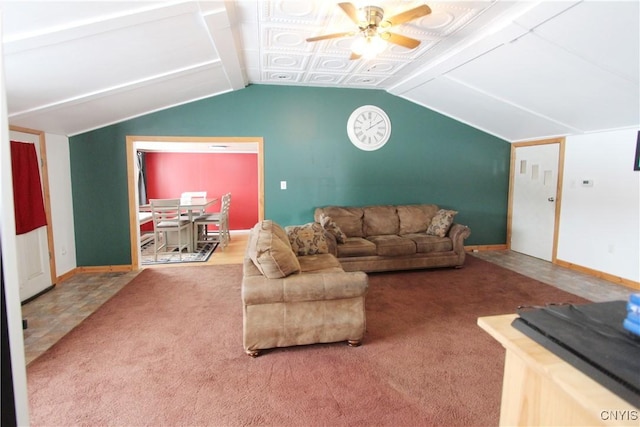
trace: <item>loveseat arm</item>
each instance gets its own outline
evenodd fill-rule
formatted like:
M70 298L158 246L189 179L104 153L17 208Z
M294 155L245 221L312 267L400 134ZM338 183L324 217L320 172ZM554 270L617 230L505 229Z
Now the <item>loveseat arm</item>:
M365 295L368 289L368 276L363 272L308 273L295 274L279 279L268 279L263 276L251 276L243 278L242 289L242 301L245 306L249 305L311 301L330 300L360 297Z
M454 223L451 227L448 234L452 241L453 247L453 251L458 255L459 261L458 265L460 266L463 265L466 254L464 247L464 240L470 236L471 232L469 227L461 224Z

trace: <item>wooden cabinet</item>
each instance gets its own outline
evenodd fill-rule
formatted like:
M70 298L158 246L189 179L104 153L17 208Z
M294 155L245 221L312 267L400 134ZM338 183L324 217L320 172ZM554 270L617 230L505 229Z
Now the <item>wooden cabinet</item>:
M516 314L478 318L478 325L499 342L506 349L500 420L500 426L539 426L546 425L569 426L640 426L640 409L621 398L511 326Z

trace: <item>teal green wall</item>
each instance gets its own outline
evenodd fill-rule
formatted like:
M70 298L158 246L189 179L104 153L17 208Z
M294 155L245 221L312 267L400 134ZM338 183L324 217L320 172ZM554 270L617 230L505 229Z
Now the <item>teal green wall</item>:
M383 91L255 85L241 90L151 114L70 138L71 168L78 266L131 264L129 236L125 140L126 135L189 136L255 136L264 138L265 217L283 225L300 224L311 221L316 206L418 203L433 203L460 211L455 221L471 226L472 234L466 243L470 245L504 244L506 237L507 205L510 146L507 142ZM348 140L345 123L353 110L367 103L379 106L387 112L392 123L392 134L388 143L376 152L359 151ZM288 190L280 190L281 180L287 180Z

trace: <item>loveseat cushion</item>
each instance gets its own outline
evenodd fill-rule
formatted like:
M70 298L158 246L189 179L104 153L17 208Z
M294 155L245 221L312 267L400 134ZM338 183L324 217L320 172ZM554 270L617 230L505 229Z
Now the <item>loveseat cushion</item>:
M396 207L399 220L399 234L402 235L413 233L424 233L427 229L436 213L439 209L437 205L429 204L422 204L420 205L400 205Z
M376 251L378 256L398 256L416 254L416 245L414 241L410 239L396 235L380 235L378 236L369 236L367 239L376 245Z
M264 276L270 279L278 278L282 278L301 271L301 267L295 254L292 249L285 231L281 226L270 220L264 220L256 224L251 231L247 249L249 257Z
M417 254L418 253L445 252L453 250L453 243L451 238L434 236L423 233L413 233L411 234L407 234L402 236L415 242Z
M316 255L301 256L297 258L301 267L301 273L322 273L339 272L344 271L339 261L335 256L328 254L318 254Z
M399 221L395 206L385 205L379 206L371 206L363 208L364 213L363 222L364 237L380 235L393 235L399 233Z
M330 207L318 208L316 209L314 215L314 219L319 222L321 213L323 213L331 218L338 226L347 237L364 237L362 220L364 213L362 208L356 207L346 207L328 206Z
M286 232L292 249L297 256L320 254L326 254L329 252L327 243L322 225L316 222L312 222L304 225L288 226L284 228Z
M432 235L442 237L446 236L450 228L453 223L455 215L459 212L451 210L440 209L433 218L426 232L428 235Z
M376 255L377 252L375 243L360 237L348 237L344 243L337 246L337 254L338 258L349 257L372 256Z

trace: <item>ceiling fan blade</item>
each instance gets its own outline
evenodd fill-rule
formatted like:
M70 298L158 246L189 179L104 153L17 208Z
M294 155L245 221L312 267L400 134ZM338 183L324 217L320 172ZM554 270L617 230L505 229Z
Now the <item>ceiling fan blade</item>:
M395 33L391 33L387 32L388 33L384 33L383 39L395 44L405 47L409 49L413 49L420 45L421 41Z
M338 3L338 5L349 17L356 25L360 25L360 21L358 18L357 8L351 3L347 2L341 2L343 3Z
M311 37L306 39L307 42L312 42L341 37L351 36L355 34L355 32L351 31L347 32L335 33Z
M399 25L417 18L430 14L431 10L429 6L425 5L422 5L415 8L402 12L387 19L384 19L384 22L388 23L387 26L394 26Z
M348 59L352 60L356 60L361 58L363 56L352 52L350 58Z

